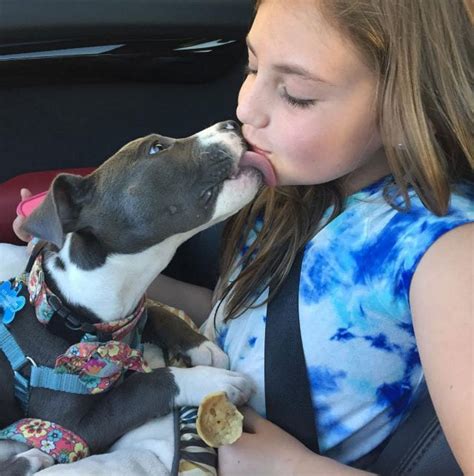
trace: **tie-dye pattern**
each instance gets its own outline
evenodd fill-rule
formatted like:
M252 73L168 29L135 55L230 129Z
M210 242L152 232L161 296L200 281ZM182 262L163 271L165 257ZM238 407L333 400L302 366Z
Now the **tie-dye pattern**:
M393 431L409 411L424 383L409 307L409 290L412 277L421 258L438 237L456 227L474 220L474 193L471 187L459 186L452 197L449 213L440 218L427 210L413 192L410 212L401 212L391 207L382 197L386 178L349 197L344 211L320 231L306 246L302 268L299 297L300 326L315 412L320 448L323 453L345 463L353 461L374 449ZM212 314L205 327L205 332L228 353L232 370L241 371L254 379L257 390L250 403L260 414L265 415L264 362L264 345L266 306L260 306L225 324L217 314L215 330ZM290 359L292 349L282 349ZM259 300L267 297L266 291Z

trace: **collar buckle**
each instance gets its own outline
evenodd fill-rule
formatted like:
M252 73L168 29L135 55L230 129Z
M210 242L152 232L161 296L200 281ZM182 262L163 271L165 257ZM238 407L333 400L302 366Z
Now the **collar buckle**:
M82 322L76 317L72 314L68 308L64 306L56 295L48 295L47 300L54 312L56 314L61 318L62 318L64 323L67 328L73 331L80 331L84 330Z

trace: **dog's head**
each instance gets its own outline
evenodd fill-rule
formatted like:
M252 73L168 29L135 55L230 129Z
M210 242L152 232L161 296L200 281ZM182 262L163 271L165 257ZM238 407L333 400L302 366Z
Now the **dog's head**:
M248 149L237 124L227 120L187 138L175 139L154 134L134 140L123 147L89 176L84 177L68 174L60 174L54 181L45 200L30 216L23 225L24 230L61 248L67 234L72 232L85 243L107 255L113 253L127 254L139 252L156 244L171 236L205 228L234 214L253 199L257 192L268 164L259 165L258 160L252 163L253 167L239 167L239 162Z

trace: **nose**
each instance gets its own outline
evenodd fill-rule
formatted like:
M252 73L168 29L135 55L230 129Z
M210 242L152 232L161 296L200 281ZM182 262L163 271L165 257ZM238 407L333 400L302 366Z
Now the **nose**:
M257 129L266 127L269 123L268 104L266 104L267 99L264 97L265 93L265 89L257 84L257 78L248 77L247 78L242 85L239 93L237 111L236 110L237 117L242 123L249 125Z
M219 130L226 130L233 131L237 131L241 128L240 127L237 122L236 122L232 120L227 120L229 121L224 121L219 124Z

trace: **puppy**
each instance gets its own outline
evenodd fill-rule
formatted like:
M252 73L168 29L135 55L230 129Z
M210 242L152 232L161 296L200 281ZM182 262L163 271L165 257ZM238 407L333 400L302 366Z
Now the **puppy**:
M252 200L259 188L268 165L247 149L237 124L226 120L186 139L174 139L153 134L129 143L86 178L63 173L55 179L44 201L25 222L24 230L48 243L36 256L28 277L11 280L9 302L24 299L34 304L17 311L12 321L0 325L4 335L10 335L21 350L23 360L19 368L4 344L0 353L0 393L1 397L0 426L10 425L26 415L42 421L26 421L20 433L41 433L45 428L71 434L79 453L101 453L131 429L136 428L115 445L114 450L132 448L155 432L152 420L170 414L173 408L186 405L197 406L205 395L217 390L224 390L235 404L242 404L249 398L253 385L245 376L220 368L207 367L199 364L226 365L226 358L217 346L206 340L181 320L152 306L149 310L154 326L146 325L142 313L145 291L158 274L166 267L179 245L200 231L232 215ZM58 456L45 442L39 449L30 449L19 437L13 442L7 439L0 442L0 474L31 474L54 463L51 455ZM151 370L133 346L142 327L156 355L157 347L185 356L195 368L158 367ZM168 442L157 446L155 439L148 453L156 464L158 454L168 472L172 465ZM65 370L68 376L74 369L72 391L68 392L56 382L50 383L50 374ZM93 366L92 374L76 368L84 353L88 370L99 354L107 357L101 364L107 371L104 376ZM109 376L110 367L117 367L116 354L125 354L127 363L117 376ZM28 396L20 395L19 382L29 380ZM81 455L73 453L72 460ZM112 341L115 347L106 347Z

